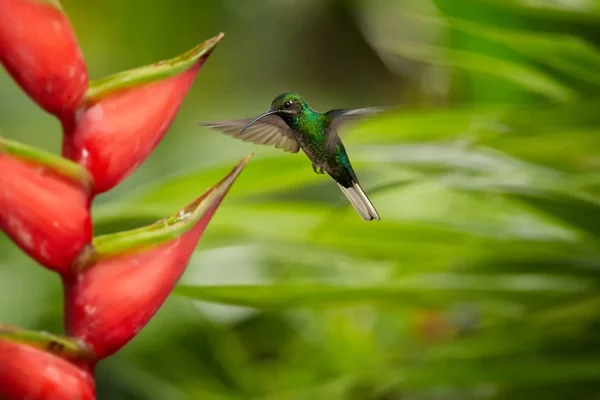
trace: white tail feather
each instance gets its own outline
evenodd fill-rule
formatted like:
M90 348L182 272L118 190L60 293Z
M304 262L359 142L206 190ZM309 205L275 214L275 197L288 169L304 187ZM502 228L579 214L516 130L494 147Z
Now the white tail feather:
M353 183L352 187L345 188L345 187L338 183L338 185L355 209L358 213L363 219L368 221L373 219L380 220L380 218L377 212L372 204L358 183Z

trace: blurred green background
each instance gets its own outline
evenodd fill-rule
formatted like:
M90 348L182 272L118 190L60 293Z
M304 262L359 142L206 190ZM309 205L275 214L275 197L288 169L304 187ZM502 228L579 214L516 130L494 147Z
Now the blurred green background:
M90 3L67 0L63 2L75 28L93 79L174 56L221 31L227 34L200 72L171 129L151 157L131 177L93 204L97 234L140 226L173 213L222 177L234 163L252 151L255 155L212 220L176 292L143 331L119 353L98 365L99 399L336 399L379 400L600 399L600 95L600 0L315 0L107 1ZM362 222L330 178L314 174L306 157L241 142L193 125L190 121L249 117L266 110L277 93L297 90L317 109L399 105L399 110L348 128L344 141L361 183L380 213L382 222ZM56 275L38 267L2 236L0 240L0 322L62 333L62 290ZM0 127L2 134L58 153L61 136L59 123L36 107L3 72L0 76Z

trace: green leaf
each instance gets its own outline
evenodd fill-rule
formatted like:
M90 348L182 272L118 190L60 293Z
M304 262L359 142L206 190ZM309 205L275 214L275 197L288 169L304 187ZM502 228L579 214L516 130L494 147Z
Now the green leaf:
M575 2L551 2L545 1L535 2L524 0L476 0L476 2L485 4L505 10L514 15L518 14L531 15L537 18L545 18L557 21L569 21L594 24L600 22L600 8L597 1L593 0L586 2L579 3Z
M420 276L388 283L368 286L339 286L314 283L300 284L217 286L192 286L180 285L175 289L174 294L199 300L251 307L271 309L283 309L305 307L335 306L379 302L395 302L400 301L406 306L426 306L445 304L449 301L481 299L484 294L488 298L510 298L516 296L540 296L547 295L560 297L589 289L589 284L576 279L570 281L563 278L537 276L529 277L521 275L513 276L497 275L490 279L479 276L471 276L464 274L438 274Z
M443 18L433 18L426 15L415 14L409 16L419 22L455 30L466 33L476 38L489 40L503 45L507 48L522 55L528 59L537 61L564 73L568 76L596 85L600 85L600 51L589 43L576 36L551 32L543 32L521 29L504 29L475 22L447 16Z
M582 356L576 357L519 357L519 363L515 365L514 359L506 359L493 362L488 360L477 363L429 363L425 366L416 367L407 372L403 383L406 388L425 388L443 382L452 382L453 387L462 387L476 385L482 382L499 385L517 385L534 387L541 385L597 381L600 364L600 358Z
M460 69L497 76L524 88L534 93L538 93L557 101L564 102L573 102L579 97L576 92L567 86L562 84L551 76L534 67L516 63L482 54L463 50L454 50L437 46L414 43L403 43L397 47L388 51L410 59L429 64Z

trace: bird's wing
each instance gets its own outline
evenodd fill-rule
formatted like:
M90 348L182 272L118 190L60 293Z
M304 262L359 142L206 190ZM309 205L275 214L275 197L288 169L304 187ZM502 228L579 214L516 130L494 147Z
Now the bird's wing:
M331 149L335 148L338 140L338 128L347 123L356 122L362 119L379 114L387 110L385 108L375 107L368 107L370 108L350 109L334 109L327 112L326 115L330 122L329 128L327 132L327 146Z
M295 153L299 152L300 146L292 131L282 119L276 115L268 115L248 127L244 132L240 133L241 129L253 119L241 119L225 121L203 122L197 122L197 124L213 129L217 130L227 135L249 142L262 145L270 145L288 152Z

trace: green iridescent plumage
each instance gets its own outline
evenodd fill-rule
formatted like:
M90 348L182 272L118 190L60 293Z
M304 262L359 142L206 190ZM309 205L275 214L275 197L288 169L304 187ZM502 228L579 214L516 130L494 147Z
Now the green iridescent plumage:
M291 92L279 95L273 100L270 110L253 119L243 119L215 122L200 122L201 125L220 130L221 132L242 140L264 145L271 145L288 152L297 153L301 148L311 161L314 171L321 174L326 173L332 177L362 218L366 220L380 220L378 213L360 186L345 149L338 135L338 128L345 122L378 113L383 110L376 108L350 109L335 109L323 114L313 110L299 94Z

